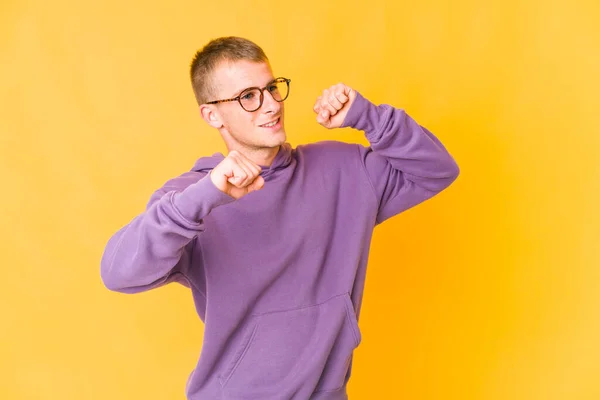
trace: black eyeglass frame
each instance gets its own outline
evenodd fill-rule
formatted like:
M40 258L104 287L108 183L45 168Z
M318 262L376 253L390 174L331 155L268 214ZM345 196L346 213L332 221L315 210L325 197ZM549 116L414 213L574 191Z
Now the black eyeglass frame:
M208 102L205 104L217 104L227 102L237 101L241 105L242 109L248 112L254 112L261 108L263 104L264 98L264 92L268 87L274 83L281 83L285 82L287 85L287 93L285 97L280 100L275 99L272 95L274 100L278 102L282 102L286 100L289 96L290 92L290 85L291 79L282 77L278 77L268 83L265 87L261 88L257 87L250 87L243 90L237 97L229 99L217 100ZM245 93L253 90L258 90L260 94L260 101L258 107L252 110L248 110L242 105L241 98Z

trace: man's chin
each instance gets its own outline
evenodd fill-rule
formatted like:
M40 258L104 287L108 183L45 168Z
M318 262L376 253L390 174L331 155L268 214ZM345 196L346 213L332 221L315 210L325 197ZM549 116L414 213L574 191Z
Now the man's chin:
M285 132L281 132L283 133L278 133L273 139L272 143L272 147L277 147L282 145L285 144L285 143L287 139Z
M257 148L262 148L266 149L268 148L273 149L278 147L286 143L287 137L286 133L284 131L280 131L271 134L267 136L263 136L259 142L255 142L254 145Z

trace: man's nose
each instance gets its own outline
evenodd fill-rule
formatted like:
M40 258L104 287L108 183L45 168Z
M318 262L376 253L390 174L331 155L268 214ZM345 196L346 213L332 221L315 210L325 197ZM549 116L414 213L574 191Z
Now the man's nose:
M279 111L280 107L281 107L280 103L275 100L272 94L268 90L264 90L263 93L263 103L262 107L264 112L267 113L271 113Z

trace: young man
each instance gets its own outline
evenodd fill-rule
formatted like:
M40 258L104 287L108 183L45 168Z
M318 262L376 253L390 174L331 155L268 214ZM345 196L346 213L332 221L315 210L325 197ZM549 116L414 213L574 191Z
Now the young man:
M362 299L370 241L374 226L434 196L452 183L458 175L458 166L437 138L402 111L387 105L375 106L350 87L340 84L325 90L313 106L319 123L328 128L350 127L364 132L371 146L328 141L293 148L286 142L283 102L289 94L290 79L274 77L266 54L255 44L239 37L214 39L195 55L190 75L202 118L220 133L228 149L227 157L220 154L198 159L192 170L168 181L151 196L147 209L109 239L101 265L102 282L111 290L126 293L142 292L176 281L191 289L198 314L205 326L201 356L186 385L188 399L266 400L347 399L346 386L350 376L353 350L360 344L361 335L357 322Z

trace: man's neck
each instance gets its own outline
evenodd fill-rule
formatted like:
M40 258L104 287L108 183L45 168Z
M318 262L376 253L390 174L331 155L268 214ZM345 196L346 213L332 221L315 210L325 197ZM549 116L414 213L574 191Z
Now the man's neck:
M245 148L237 149L235 148L229 149L229 151L236 150L240 152L254 163L259 166L264 167L269 167L271 166L279 151L281 146L279 146L272 148L250 149Z

